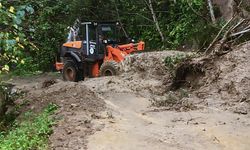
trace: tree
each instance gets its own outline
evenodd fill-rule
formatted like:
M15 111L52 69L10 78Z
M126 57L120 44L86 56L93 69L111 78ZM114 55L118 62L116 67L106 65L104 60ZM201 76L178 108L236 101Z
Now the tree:
M216 24L216 21L214 13L213 5L211 0L207 0L208 2L209 9L211 18L213 24Z
M161 28L160 28L158 20L154 11L153 4L152 5L152 0L148 0L148 2L145 0L144 0L148 7L151 12L153 20L153 21L155 24L156 28L159 33L161 37L162 42L164 43L165 42L165 38L162 31L161 32Z
M190 0L170 1L164 1L140 0L136 1L128 0L110 0L106 1L96 0L53 0L42 0L38 1L32 0L25 0L21 1L5 1L1 2L1 22L5 23L0 26L5 28L0 31L1 44L2 49L1 56L1 68L4 70L18 70L22 72L39 70L46 71L50 70L59 48L65 41L67 33L67 26L71 26L76 19L83 21L98 20L117 20L122 23L122 28L126 36L146 41L147 49L174 48L189 42L195 40L202 45L206 44L211 33L205 35L210 23L205 19L207 14L205 2L202 0L188 1Z

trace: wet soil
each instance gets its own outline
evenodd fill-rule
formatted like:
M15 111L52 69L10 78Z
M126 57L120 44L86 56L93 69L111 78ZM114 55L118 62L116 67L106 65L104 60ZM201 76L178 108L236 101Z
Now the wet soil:
M16 102L21 104L24 100L28 100L27 107L22 111L32 110L38 112L49 103L55 103L59 105L59 109L55 116L59 121L54 127L54 132L50 138L50 145L51 149L71 149L108 150L151 150L174 149L178 150L195 149L239 149L246 150L250 145L250 125L249 102L250 83L249 79L250 75L250 52L249 54L250 43L247 43L236 48L230 53L214 61L213 65L206 68L203 75L198 77L190 75L186 80L193 81L193 86L184 86L176 91L168 91L172 77L171 71L164 63L164 59L168 56L176 56L184 53L173 51L142 53L129 56L121 65L121 75L113 77L105 77L89 79L85 81L77 83L66 82L62 81L60 76L43 75L30 78L17 78L11 81L19 89L27 92L26 97ZM157 102L165 105L151 105Z

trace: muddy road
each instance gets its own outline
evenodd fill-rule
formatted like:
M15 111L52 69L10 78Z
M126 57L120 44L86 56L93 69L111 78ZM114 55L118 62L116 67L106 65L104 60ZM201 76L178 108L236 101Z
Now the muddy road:
M166 111L156 112L149 108L150 102L146 99L133 94L115 93L110 93L105 96L106 101L105 101L113 117L112 119L106 119L96 120L94 124L105 124L104 128L88 138L88 149L93 150L153 150L151 149L159 150L172 149L177 150L198 149L196 150L205 149L237 149L248 150L250 143L249 139L250 135L250 121L249 116L243 116L219 110L208 109L185 112Z
M47 74L30 78L16 78L9 82L15 84L16 88L27 92L26 96L23 100L29 100L29 104L25 109L38 111L49 103L53 102L61 107L55 115L59 120L50 139L50 148L58 150L66 149L71 150L85 149L94 150L157 150L172 149L176 150L225 149L245 150L249 149L250 143L250 113L249 115L250 83L249 79L250 71L250 61L245 57L250 57L248 50L250 44L249 43L239 48L236 52L224 57L220 60L216 61L214 67L204 68L208 70L200 78L187 78L193 80L196 84L185 85L178 90L174 91L169 91L169 86L171 83L171 70L165 66L164 61L166 57L183 55L183 53L174 51L166 52L156 52L136 54L128 58L121 66L122 72L119 76L88 79L82 82L76 83L65 82L60 79L60 76ZM219 75L215 80L211 71L217 72L216 68L220 68ZM235 75L241 71L240 76Z

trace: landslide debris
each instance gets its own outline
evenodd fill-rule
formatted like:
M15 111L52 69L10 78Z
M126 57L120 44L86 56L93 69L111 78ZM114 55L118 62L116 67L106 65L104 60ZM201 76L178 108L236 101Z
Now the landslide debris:
M98 93L102 94L111 91L119 92L123 93L130 92L147 97L151 97L157 95L161 95L165 93L166 89L164 84L171 76L167 66L165 65L164 61L166 57L170 56L174 56L178 54L186 54L182 52L172 51L164 51L160 52L155 52L137 53L127 57L124 62L121 63L119 67L122 73L118 76L96 78L87 80L82 83L90 87Z
M22 110L23 112L30 111L35 112L39 112L50 103L53 103L59 106L59 110L56 112L55 116L58 121L57 123L53 128L53 133L50 137L51 149L59 150L64 149L79 149L86 148L86 137L94 133L96 129L92 128L92 120L95 119L91 116L94 116L105 109L105 102L101 99L92 91L86 86L76 83L68 82L64 82L59 80L55 81L49 80L44 80L46 81L38 84L47 86L39 86L42 88L38 88L28 91L25 97L18 101L25 101L28 105Z
M211 69L208 70L206 76L207 83L197 92L208 93L203 96L199 97L207 100L209 106L217 101L222 101L216 105L224 105L226 109L232 109L235 113L239 109L243 110L244 109L249 111L250 97L250 49L250 42L247 43L234 47L232 51L229 53L214 61L214 66L211 66Z
M114 92L117 93L133 93L139 96L146 97L152 101L153 106L160 107L168 107L169 110L185 110L196 109L193 105L185 100L181 101L183 100L179 96L188 96L188 94L180 92L178 93L169 94L169 87L171 83L173 68L168 67L165 63L166 57L187 56L191 54L177 51L162 51L160 52L155 52L137 53L129 56L119 66L121 74L119 76L96 78L87 80L81 83L82 84L93 88L91 89L101 96L105 96L106 93Z
M246 43L232 48L232 51L225 55L201 65L197 64L194 65L184 64L184 67L180 69L181 74L172 76L173 68L169 68L164 62L166 57L174 57L177 55L189 55L191 54L181 52L173 51L153 52L133 54L133 55L127 57L120 67L122 73L119 76L90 79L80 84L86 85L92 88L92 90L102 96L109 92L132 93L148 98L152 101L152 106L159 107L164 107L164 110L169 110L184 111L193 110L198 108L201 109L205 107L210 107L227 110L242 114L247 114L249 110L250 96L250 58L250 50L249 52L250 42ZM174 77L179 76L178 80L182 81L173 89Z
M204 65L188 67L184 67L181 79L183 80L176 89L171 89L173 82L173 68L169 68L164 61L166 57L174 57L178 55L190 55L186 53L174 51L151 52L134 54L127 57L120 67L122 73L118 76L108 77L92 78L78 83L64 82L54 77L52 79L46 75L35 79L24 80L24 82L18 79L19 84L16 88L26 91L26 96L15 103L23 103L25 100L28 105L22 111L32 110L36 112L40 111L50 103L54 103L58 105L59 109L56 115L58 122L50 139L52 149L81 149L87 142L85 138L98 130L93 127L92 120L98 118L98 113L105 110L105 103L103 99L107 95L114 93L133 93L136 95L148 98L152 101L152 109L156 111L167 110L186 111L205 107L229 110L236 113L243 114L248 114L250 109L250 50L250 42L233 48L232 52L218 58Z
M198 105L202 107L213 107L219 109L229 110L235 112L235 113L246 114L249 112L250 108L250 59L250 41L241 45L234 47L232 51L220 57L203 62L196 61L185 62L177 69L178 71L176 75L179 82L173 81L178 84L177 89L183 88L190 90L190 97L187 99Z

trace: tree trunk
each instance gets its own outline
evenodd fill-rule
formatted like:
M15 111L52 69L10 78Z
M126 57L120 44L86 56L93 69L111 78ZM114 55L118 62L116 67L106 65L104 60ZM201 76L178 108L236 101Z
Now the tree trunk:
M128 37L128 35L125 29L124 28L122 23L121 20L120 16L119 11L116 0L114 0L115 9L116 9L117 18L118 20L121 25L121 27L126 37L127 39Z
M208 0L208 4L211 18L213 24L216 24L216 21L214 13L213 5L211 0Z
M161 30L160 25L159 27L159 22L158 21L155 13L154 10L152 2L152 0L148 0L148 4L149 2L148 6L151 12L152 17L155 24L156 28L159 33L161 37L162 42L166 41L165 40L165 38L162 31Z
M4 90L0 84L0 122L1 122L5 115L6 110L7 112L6 103L6 96Z
M12 97L13 95L11 94L11 90L13 87L13 85L9 84L4 84L4 85L0 83L0 122L2 121L5 116L7 111L8 111L8 106L15 104L13 102L13 97Z

